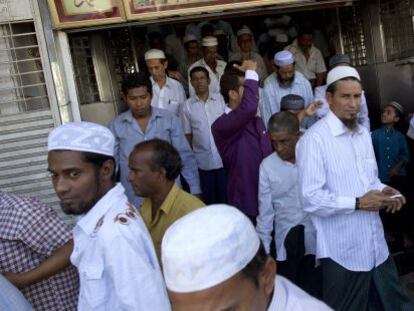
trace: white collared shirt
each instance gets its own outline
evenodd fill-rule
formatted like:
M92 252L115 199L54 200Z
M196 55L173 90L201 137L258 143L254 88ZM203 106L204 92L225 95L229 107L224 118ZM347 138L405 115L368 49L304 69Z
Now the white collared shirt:
M277 275L275 279L275 284L272 299L269 306L267 310L270 311L332 311L332 309L324 303L311 296L284 277Z
M178 117L180 105L184 103L186 99L186 97L184 89L180 82L167 76L165 85L161 89L159 86L153 79L154 78L150 77L152 83L152 87L153 93L151 104L154 107L165 109L170 111Z
M287 235L292 228L298 225L304 225L305 229L305 248L306 254L315 254L316 249L315 230L311 222L309 215L303 211L298 190L298 177L296 165L281 159L275 151L272 154L263 160L260 166L259 179L259 191L258 195L259 205L259 212L256 229L261 239L267 253L270 253L271 233L275 229L275 239L277 258L278 262L286 260L286 250L284 244Z
M290 94L294 94L303 97L305 102L305 107L312 103L313 99L313 95L312 88L309 81L299 72L296 70L294 80L289 87L281 87L277 79L276 73L271 74L265 81L259 104L260 112L261 115L266 127L267 127L268 121L273 114L280 111L280 103L283 96Z
M202 58L196 62L191 65L188 70L189 92L191 97L195 96L195 91L191 84L190 73L192 68L199 66L203 67L207 69L209 73L210 82L209 87L209 93L212 94L216 93L220 94L220 80L226 66L226 62L219 60L217 60L216 72L215 72L205 63L204 58Z
M140 215L133 206L129 204L123 186L119 183L101 198L90 211L79 220L73 230L74 250L71 256L71 262L78 268L80 279L80 291L77 310L171 310L166 290L151 238Z
M315 92L314 101L322 101L323 103L322 107L317 110L315 114L319 118L321 118L325 116L330 110L329 104L326 99L326 95L327 85L323 85L315 88ZM360 111L358 114L358 123L365 127L370 131L370 121L368 113L368 109L365 94L365 92L362 92L361 101Z
M383 226L378 212L355 210L355 200L371 190L381 190L386 186L378 179L378 171L370 134L367 129L358 125L355 131L350 131L331 110L326 116L311 127L301 139L297 146L296 153L300 184L304 210L310 214L317 232L317 258L330 258L347 269L353 271L368 271L378 266L388 258L389 252L384 236Z
M308 80L312 80L316 78L316 73L323 73L327 71L324 59L319 49L312 45L312 46L309 52L310 56L307 60L302 51L298 45L297 40L293 40L295 41L284 49L289 51L293 54L295 59L296 69L302 73Z
M213 92L208 98L206 102L201 101L197 96L191 97L183 104L180 114L181 120L185 134L192 134L192 146L199 168L203 170L208 170L219 169L223 167L222 161L217 149L211 130L211 126L217 118L221 116L225 111L226 105L221 95Z

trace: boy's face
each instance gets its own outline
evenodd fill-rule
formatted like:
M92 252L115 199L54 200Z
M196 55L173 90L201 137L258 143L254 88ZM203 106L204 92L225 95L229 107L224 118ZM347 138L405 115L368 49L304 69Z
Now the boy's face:
M386 106L383 111L381 116L381 120L382 124L387 125L398 123L399 119L397 112L395 108L391 106Z

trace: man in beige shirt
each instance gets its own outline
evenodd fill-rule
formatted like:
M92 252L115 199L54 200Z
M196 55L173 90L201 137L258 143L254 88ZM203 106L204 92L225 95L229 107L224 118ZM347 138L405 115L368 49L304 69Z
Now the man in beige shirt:
M180 189L175 183L176 178L179 176L182 165L178 151L171 145L167 142L159 139L153 139L137 144L129 156L129 173L128 178L136 195L140 196L145 198L140 207L140 212L146 226L152 238L157 255L160 260L161 256L161 242L165 232L176 220L205 204L196 197Z

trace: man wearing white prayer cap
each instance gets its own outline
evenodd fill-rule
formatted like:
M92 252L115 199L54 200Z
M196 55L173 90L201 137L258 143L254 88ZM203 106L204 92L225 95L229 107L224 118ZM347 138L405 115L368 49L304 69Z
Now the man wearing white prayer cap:
M124 187L119 183L115 183L115 165L114 158L115 139L109 129L103 126L88 122L75 122L62 125L54 129L48 136L48 169L51 175L53 185L64 213L80 216L73 230L74 248L70 260L78 268L80 279L80 293L78 303L78 310L102 310L106 309L117 310L169 310L170 307L160 269L151 239L140 215L127 199Z
M183 87L180 82L169 77L166 72L168 66L168 62L163 51L158 49L150 49L145 54L145 59L146 65L150 74L150 78L152 85L153 95L151 105L154 107L165 109L170 111L174 114L178 116L179 109L180 105L184 103L186 99L186 95Z
M286 279L280 276L276 276L276 264L273 258L266 254L254 227L248 218L236 208L226 205L211 205L188 214L176 222L167 230L162 243L162 261L165 278L173 311L199 311L231 310L278 311L314 310L322 311L331 309L321 302L310 296Z
M328 86L327 84L316 87L314 91L314 101L321 101L323 104L321 108L316 111L316 115L319 119L327 115L329 111L329 105L326 99L326 91ZM358 123L363 126L370 130L370 121L368 113L368 108L367 103L364 92L362 92L361 99L361 104L360 111L358 114ZM337 54L332 56L329 60L329 69L331 70L338 66L351 66L351 61L349 56L344 54Z
M267 76L267 71L266 66L262 57L260 54L252 50L254 39L252 32L249 28L243 27L237 31L237 43L240 48L240 52L236 52L231 54L228 61L237 61L242 62L245 60L252 60L256 62L257 66L256 72L257 72L259 76L259 81L261 85Z
M202 66L208 70L210 78L209 92L212 94L220 93L220 80L226 66L226 62L218 59L218 42L216 37L211 36L207 36L202 39L202 53L203 57L199 60L192 64L189 68L187 73L188 77L188 81L190 81L189 74L194 67ZM189 87L189 91L190 97L195 96L195 91L190 82Z
M378 170L370 134L366 128L358 124L357 118L361 103L362 86L358 72L350 66L337 66L328 73L326 98L330 106L327 116L317 122L302 137L296 149L296 156L299 175L299 182L304 211L309 213L316 230L316 256L322 267L323 300L335 310L355 311L372 309L379 310L413 310L413 306L400 286L397 271L386 242L382 223L379 214L379 210L394 213L399 211L405 202L405 198L397 190L382 183L378 177Z
M293 54L291 52L283 50L274 55L274 64L273 68L274 72L265 80L259 107L264 122L267 126L269 118L274 114L280 111L280 103L283 96L290 94L295 94L300 96L305 100L305 108L313 102L313 95L312 88L309 82L302 74L295 70L295 62Z
M185 90L187 95L189 94L188 83L189 83L188 78L188 70L190 66L201 58L201 52L200 48L199 43L196 36L192 34L187 34L184 38L184 43L185 55L184 60L178 66L179 72L185 81L185 84L183 81L183 86Z

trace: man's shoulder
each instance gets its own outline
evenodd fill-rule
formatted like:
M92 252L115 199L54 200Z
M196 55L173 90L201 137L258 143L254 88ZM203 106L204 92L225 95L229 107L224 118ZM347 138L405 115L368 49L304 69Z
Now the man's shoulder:
M129 118L128 117L131 113L129 109L122 113L121 113L113 118L110 124L110 128L113 127L114 127L120 124L125 120Z
M46 204L35 198L22 196L17 195L12 193L0 192L0 213L8 211L9 215L13 214L14 215L20 214L21 215L32 215L29 217L33 217L39 214L45 214L53 211L51 207Z
M300 84L307 86L311 89L311 85L310 83L302 73L298 71L295 71L295 83Z
M200 199L193 195L181 189L180 188L176 199L174 203L174 207L172 208L180 210L180 214L187 214L201 207L205 206L204 201L203 203Z

